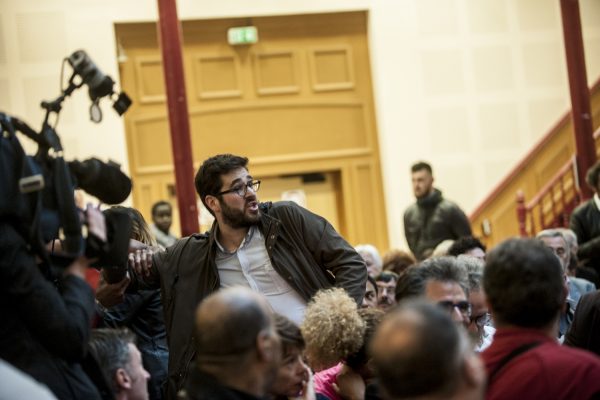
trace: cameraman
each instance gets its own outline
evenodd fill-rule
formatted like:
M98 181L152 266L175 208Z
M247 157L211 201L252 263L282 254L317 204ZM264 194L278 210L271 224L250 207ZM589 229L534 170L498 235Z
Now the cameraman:
M0 313L2 320L0 327L0 357L47 386L60 399L100 399L99 393L80 365L84 356L94 310L94 296L91 288L84 280L85 273L90 261L84 257L76 258L53 283L46 278L38 265L38 259L27 242L13 225L4 219L0 224Z

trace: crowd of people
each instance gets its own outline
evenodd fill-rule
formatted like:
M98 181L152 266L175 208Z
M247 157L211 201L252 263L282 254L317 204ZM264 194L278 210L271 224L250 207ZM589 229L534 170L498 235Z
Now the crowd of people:
M113 282L101 271L95 291L88 285L91 260L82 256L64 269L59 280L48 280L23 236L7 223L0 226L0 270L3 287L0 304L6 318L0 330L0 400L7 399L305 399L337 400L346 399L600 399L600 293L597 289L600 262L600 199L597 194L573 213L571 228L544 229L531 239L508 238L490 250L473 234L464 212L434 187L433 168L426 162L415 163L410 172L416 201L403 214L408 250L392 249L383 254L373 244L350 245L327 220L290 201L259 203L260 181L252 176L245 157L222 153L204 160L193 181L203 206L215 217L210 231L179 239L171 233L172 206L164 200L153 205L150 226L135 208L115 206L103 212L128 214L132 224L127 274ZM600 162L588 172L588 185L600 193ZM52 250L60 254L60 242L51 241Z

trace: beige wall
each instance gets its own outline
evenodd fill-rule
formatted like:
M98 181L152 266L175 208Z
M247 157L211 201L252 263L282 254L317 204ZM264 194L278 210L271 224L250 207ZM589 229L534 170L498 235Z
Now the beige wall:
M409 175L410 164L418 159L430 160L434 166L437 185L469 213L568 107L568 89L558 0L326 0L263 0L256 2L233 0L217 2L186 0L178 3L180 19L309 13L369 9L371 57L391 244L403 247L402 215L404 208L412 202ZM0 0L0 110L20 116L36 128L43 117L38 101L58 96L60 60L77 48L84 48L107 75L118 77L117 53L113 27L114 22L156 20L156 1L128 0L46 0ZM66 102L58 127L68 158L93 156L116 159L127 168L123 123L111 109L108 101L103 101L104 121L98 126L88 121L89 100L83 89ZM600 76L600 0L580 0L583 18L589 83Z

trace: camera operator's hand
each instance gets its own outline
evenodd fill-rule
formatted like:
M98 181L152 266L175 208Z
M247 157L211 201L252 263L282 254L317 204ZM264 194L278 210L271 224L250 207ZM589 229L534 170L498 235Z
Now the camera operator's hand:
M131 280L128 273L120 282L112 283L107 283L103 274L101 274L99 284L95 296L97 301L105 308L109 308L121 303L124 301L124 293Z
M85 221L88 228L88 232L98 238L100 241L105 242L107 241L107 235L106 220L104 215L100 209L88 203L86 207L85 214Z

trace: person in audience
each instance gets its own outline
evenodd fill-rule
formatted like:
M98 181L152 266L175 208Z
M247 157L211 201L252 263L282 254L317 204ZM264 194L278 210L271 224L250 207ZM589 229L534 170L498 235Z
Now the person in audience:
M130 280L127 275L122 282L108 284L102 275L96 292L97 312L101 319L99 326L116 328L127 327L133 331L137 338L137 345L142 354L143 365L149 372L151 377L148 383L148 391L150 400L159 400L163 398L162 387L167 378L168 351L160 289L141 290L131 293L124 293ZM132 234L131 238L150 246L157 246L155 241L145 220L140 212L134 208L119 206L114 206L104 212L109 213L116 210L125 211L132 219Z
M482 282L484 270L484 262L479 258L467 255L460 255L459 258L465 264L468 273L469 301L472 310L468 327L468 331L475 344L475 352L481 352L491 344L495 330L491 322L491 318L487 304L485 293L482 287Z
M179 240L165 251L154 254L146 249L136 251L130 259L136 273L132 283L162 289L169 348L168 398L173 400L184 381L193 357L193 323L192 312L200 300L221 288L239 285L254 289L264 295L274 311L286 316L297 324L301 323L307 303L318 290L335 286L344 288L357 304L361 304L364 296L367 269L362 258L335 230L325 219L290 201L259 203L257 193L261 183L249 174L247 158L228 154L221 154L206 159L197 172L195 180L196 189L204 205L216 218L210 231L204 234L195 234Z
M485 383L485 375L480 358L474 352L463 330L454 323L447 313L432 304L414 300L403 302L386 316L375 333L371 346L372 362L378 378L381 393L386 400L412 399L446 399L479 400L483 399Z
M373 308L377 307L378 301L378 289L377 284L374 278L370 276L368 276L366 284L366 288L365 293L361 307L364 308Z
M590 399L600 395L600 359L587 352L559 345L556 339L558 335L558 323L568 292L564 278L564 269L552 250L538 240L526 239L508 239L487 254L483 283L491 313L497 329L492 343L482 354L488 377L486 399Z
M390 250L383 258L383 270L393 272L399 275L404 272L405 269L412 265L416 263L416 261L412 254L402 250Z
M471 306L468 300L468 275L464 262L454 257L440 257L426 260L415 266L409 267L399 279L396 288L396 299L398 303L409 298L419 297L436 304L447 311L455 322L467 328L470 322Z
M404 214L404 224L405 236L410 249L415 256L417 260L422 260L430 256L437 245L447 239L455 240L463 236L471 236L471 227L468 219L462 210L454 203L443 198L441 192L433 186L434 180L431 166L425 162L418 162L411 167L413 192L416 198L416 203L407 208Z
M581 297L570 328L565 338L564 344L569 346L583 349L594 353L600 356L600 290L585 294Z
M330 400L355 399L363 399L365 396L365 390L367 385L373 382L375 377L367 350L376 329L385 314L382 310L372 308L370 309L364 308L358 311L358 312L365 325L365 329L362 338L362 344L358 350L346 356L344 360L335 366L326 370L321 371L315 374L315 388L316 392Z
M481 260L485 261L485 256L486 248L480 240L472 236L465 236L456 240L448 250L448 255L453 256L466 255L481 259Z
M398 279L398 275L396 273L389 271L382 271L375 279L377 287L377 306L383 310L386 310L396 304L395 297L395 290Z
M376 247L371 244L360 244L355 247L356 250L361 256L365 262L369 276L376 277L382 270L382 259L379 252Z
M121 329L98 329L92 330L89 346L89 351L100 367L103 376L113 393L115 400L148 400L148 382L150 375L143 367L141 354L135 343L135 335L125 327Z
M577 254L578 252L578 242L576 234L573 230L565 228L557 228L563 235L570 249L570 260L568 268L568 275L571 277L581 278L591 282L595 285L596 288L600 288L600 277L596 271L592 268L580 264Z
M362 344L365 327L364 322L359 314L357 305L341 287L318 291L306 308L304 321L301 326L302 335L306 343L305 355L308 364L314 372L318 372L333 367L349 355L357 351Z
M578 253L579 260L586 266L594 268L596 272L600 275L600 199L599 195L600 185L600 161L598 161L587 171L586 178L586 182L594 193L593 197L576 208L571 215L570 220L570 229L574 231L577 237L579 246Z
M196 353L195 366L190 372L184 393L179 394L186 400L211 400L215 399L246 400L263 398L271 389L276 378L281 361L281 341L276 329L274 317L268 302L262 295L247 288L239 286L223 289L206 297L197 308L195 320L195 341Z
M568 277L567 273L570 260L570 250L568 244L560 230L554 229L548 229L540 232L535 237L542 242L547 247L551 249L559 260L563 270L568 289L568 294L566 302L566 308L561 315L559 327L559 339L564 339L564 336L568 330L573 319L573 315L581 295L595 289L592 283L578 278L572 278Z
M159 201L154 203L151 210L152 218L153 223L150 226L151 231L158 244L165 249L175 243L178 238L169 231L172 224L172 208L171 204L165 201Z
M281 363L278 369L276 378L269 392L270 396L275 400L284 400L289 398L309 400L315 398L314 388L312 374L309 367L304 363L303 354L305 343L299 327L287 318L279 314L274 314L276 329L281 341L281 351L282 349Z

